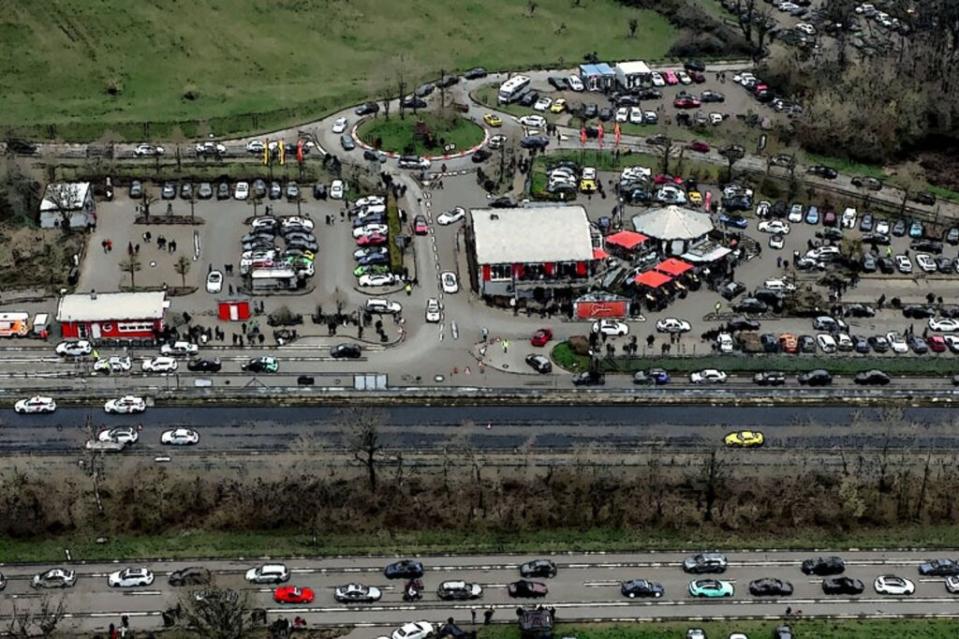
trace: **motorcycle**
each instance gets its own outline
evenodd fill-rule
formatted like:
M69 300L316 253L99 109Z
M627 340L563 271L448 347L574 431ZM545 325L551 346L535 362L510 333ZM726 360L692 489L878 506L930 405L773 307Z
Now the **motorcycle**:
M420 600L422 597L422 592L424 588L423 582L418 579L412 579L405 585L403 596L403 600L409 602Z

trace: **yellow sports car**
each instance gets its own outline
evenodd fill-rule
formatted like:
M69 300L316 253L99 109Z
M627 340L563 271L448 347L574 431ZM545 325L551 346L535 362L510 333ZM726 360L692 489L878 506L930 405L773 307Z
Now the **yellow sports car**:
M697 190L690 190L687 195L689 203L696 205L701 205L703 202L703 198L701 193Z
M488 113L484 115L483 119L486 124L491 127L501 127L503 123L502 119L497 115L492 113Z
M741 431L728 434L724 440L726 446L732 448L744 448L761 447L764 443L764 436L762 432L754 431Z
M562 98L557 99L551 104L550 109L551 112L556 114L561 113L566 109L566 100Z

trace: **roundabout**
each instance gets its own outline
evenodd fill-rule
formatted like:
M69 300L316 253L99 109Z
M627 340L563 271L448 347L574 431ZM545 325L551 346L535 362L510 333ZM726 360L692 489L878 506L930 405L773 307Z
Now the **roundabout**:
M427 158L448 156L465 152L484 143L486 139L486 130L474 122L455 113L439 113L431 111L421 111L415 114L409 113L402 118L396 115L391 116L389 120L379 117L366 119L358 124L354 131L354 136L363 146L379 150L389 154L414 155Z

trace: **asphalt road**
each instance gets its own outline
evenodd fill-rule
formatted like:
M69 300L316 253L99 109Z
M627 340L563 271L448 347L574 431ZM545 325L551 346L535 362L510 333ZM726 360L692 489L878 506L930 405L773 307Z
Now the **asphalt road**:
M680 449L714 448L730 430L755 429L765 432L768 447L789 450L827 449L837 447L878 448L884 445L888 434L890 447L945 451L959 449L959 435L954 429L955 410L931 407L907 408L890 414L880 409L860 409L850 405L794 407L786 406L755 407L679 405L644 408L637 406L581 406L432 407L427 405L384 409L385 423L380 430L386 447L413 451L436 451L453 443L469 442L473 447L490 452L529 448L540 451L566 450L599 442L625 452L652 445ZM95 409L64 408L51 415L23 416L8 412L0 423L0 454L61 454L79 451L88 437L83 425L89 415L96 427L142 424L143 430L131 453L182 455L286 451L305 435L332 449L343 448L345 431L336 408L312 407L227 407L195 408L159 407L137 416L112 416ZM202 436L196 447L176 448L159 444L160 432L175 425L195 428Z
M694 600L686 590L692 576L684 574L679 566L687 553L566 554L553 557L559 568L557 577L547 580L549 595L535 602L555 607L560 620L591 620L782 615L787 605L808 615L844 615L881 616L905 614L940 615L956 609L957 597L946 593L942 578L919 578L916 566L930 555L921 551L861 551L840 553L847 562L846 575L863 580L867 590L859 597L823 595L819 578L802 575L798 565L816 552L729 552L729 568L722 578L734 582L735 596L724 600ZM389 628L411 620L443 621L452 616L459 624L469 624L471 608L493 608L495 621L512 621L514 609L525 601L510 599L505 585L519 578L518 565L528 557L498 555L426 558L425 596L414 605L402 601L402 581L386 581L381 568L392 559L369 557L342 557L327 559L291 559L286 562L293 575L289 584L311 587L317 595L309 605L277 605L272 600L272 587L247 584L242 573L263 561L258 559L227 561L157 561L139 564L156 572L156 581L149 587L121 590L108 588L106 575L127 565L123 562L73 565L79 576L76 586L63 592L70 627L87 630L100 629L127 613L134 628L154 628L161 624L160 611L172 606L188 590L169 587L166 576L173 570L192 565L202 565L214 571L216 585L248 592L253 606L265 608L271 617L301 615L312 625L357 624ZM11 602L28 607L37 603L40 595L29 586L30 577L48 567L32 565L3 566L9 584L0 598L0 616L9 615ZM334 602L333 588L349 582L358 582L383 588L383 598L376 604L348 606ZM434 592L441 581L460 579L481 584L484 591L480 599L472 602L442 602ZM748 581L767 576L791 581L796 591L792 597L779 599L754 598L748 594ZM657 600L631 600L620 595L620 581L642 577L665 585L665 596ZM871 584L877 576L892 573L915 581L916 594L898 598L875 594Z

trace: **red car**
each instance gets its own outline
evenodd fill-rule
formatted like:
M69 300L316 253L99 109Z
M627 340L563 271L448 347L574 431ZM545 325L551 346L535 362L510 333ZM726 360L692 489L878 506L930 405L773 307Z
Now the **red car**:
M282 586L275 589L274 594L274 599L277 603L290 604L308 604L313 602L314 598L314 591L310 588L302 588L295 586Z
M702 105L699 100L691 97L679 97L674 100L674 107L678 109L691 109L698 108Z
M941 353L947 351L947 345L943 337L938 335L934 335L927 338L927 343L931 351L937 353Z
M677 185L683 185L684 181L681 177L662 174L659 174L653 177L654 184L659 185L665 184L670 182Z
M543 347L550 341L553 339L553 331L549 328L541 328L534 333L530 341L532 346L539 347Z
M677 75L672 71L666 71L662 74L666 84L671 86L679 83Z
M386 244L387 240L387 236L379 233L373 233L361 236L355 239L358 246L378 246Z
M417 215L414 219L413 229L416 235L424 235L428 234L429 228L425 217L421 215Z
M707 153L710 148L708 144L704 142L700 141L693 141L688 144L688 148L691 150L702 153Z
M705 75L701 72L697 71L689 71L688 74L692 80L696 83L705 83L706 79Z

